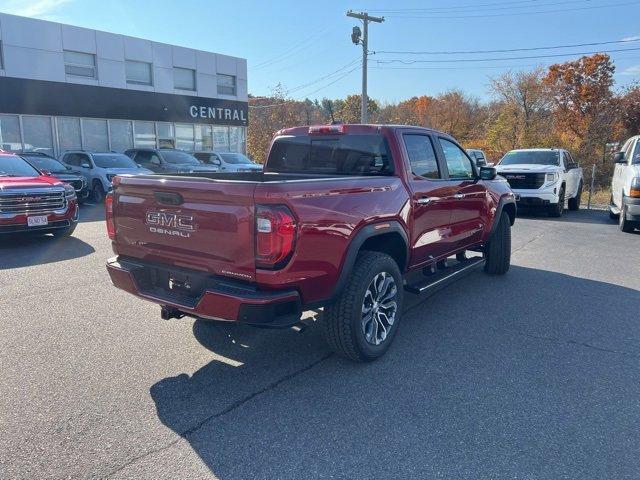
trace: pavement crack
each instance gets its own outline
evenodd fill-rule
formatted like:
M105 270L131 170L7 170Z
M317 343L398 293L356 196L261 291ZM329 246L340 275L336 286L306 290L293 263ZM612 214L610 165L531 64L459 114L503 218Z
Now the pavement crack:
M333 353L329 352L314 362L306 366L280 378L272 382L260 389L238 400L227 407L223 410L206 417L191 427L183 431L178 433L179 437L172 441L164 445L146 452L131 459L123 465L101 477L105 479L112 477L129 466L148 456L165 450L177 444L184 439L195 433L209 422L220 418L237 409L253 399L276 388L283 383L305 373L331 357Z
M632 357L636 358L640 358L640 355L633 353L606 348L591 344L586 342L582 342L575 340L556 337L536 335L513 331L505 329L499 329L502 331L514 335L538 340L542 340L552 342L563 343L571 345L574 345L599 351Z

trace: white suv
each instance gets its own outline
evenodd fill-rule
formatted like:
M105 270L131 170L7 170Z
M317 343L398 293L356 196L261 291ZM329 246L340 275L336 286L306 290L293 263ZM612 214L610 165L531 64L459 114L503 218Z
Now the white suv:
M611 194L610 217L619 220L620 229L625 232L631 232L636 228L640 227L640 135L628 139L624 144L621 151L614 154L615 168L612 180Z

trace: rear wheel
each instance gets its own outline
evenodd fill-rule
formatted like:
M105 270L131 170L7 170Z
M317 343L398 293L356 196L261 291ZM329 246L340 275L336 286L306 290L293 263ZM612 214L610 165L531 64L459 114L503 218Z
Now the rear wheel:
M569 210L575 211L579 210L581 202L582 189L583 189L582 183L580 183L576 196L568 200L568 206Z
M359 254L346 286L335 303L325 309L325 317L324 322L326 339L331 348L339 354L351 360L363 362L373 360L383 355L389 347L396 333L402 312L403 290L402 276L397 264L389 255L379 252L364 251Z
M100 203L104 200L105 194L104 190L100 181L95 181L94 180L91 194L92 200L96 203Z
M485 262L484 271L489 274L494 274L499 275L504 274L508 271L510 266L511 246L511 224L509 216L506 212L502 212L497 228L493 235L485 246Z

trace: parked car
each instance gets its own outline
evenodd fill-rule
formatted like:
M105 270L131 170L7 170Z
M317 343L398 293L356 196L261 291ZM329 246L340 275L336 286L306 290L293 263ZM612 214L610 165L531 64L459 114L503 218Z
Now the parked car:
M71 168L52 157L42 152L24 152L19 155L44 174L52 176L60 180L73 186L75 190L79 203L83 203L88 197L90 193L86 179L81 175L72 173Z
M218 167L219 171L228 172L246 172L261 171L263 166L254 162L246 156L240 153L227 152L223 153L213 152L191 152L198 160L204 164Z
M619 220L620 229L625 232L631 232L636 228L640 227L640 136L634 136L626 141L621 150L614 155L615 167L611 187L611 195L610 216Z
M0 234L28 232L51 233L55 236L70 236L77 226L79 212L75 190L71 185L62 182L57 178L43 174L24 159L14 153L0 153Z
M583 174L582 169L567 150L552 148L541 148L537 149L520 149L507 152L496 167L498 173L506 178L515 194L518 205L528 207L545 208L551 216L558 217L563 214L566 199L570 210L578 210L580 205L583 186Z
M218 170L218 167L208 165L204 165L189 153L178 149L163 148L159 149L138 148L136 149L130 149L125 152L136 164L153 172L162 174L177 173L204 172L214 172Z
M73 172L84 176L89 187L91 199L97 203L101 202L104 198L105 194L111 187L112 181L115 176L119 174L126 174L135 175L152 173L151 171L141 168L133 162L130 158L123 154L111 152L90 152L79 150L74 151L65 151L60 156L61 162L69 166Z
M451 136L425 128L377 125L334 125L290 128L278 132L271 146L264 172L188 174L178 176L117 177L106 201L107 230L116 256L106 264L114 286L160 305L163 319L186 316L284 328L299 322L302 310L322 306L328 342L340 354L360 362L382 356L395 336L402 312L404 289L417 294L432 290L482 265L488 274L505 274L510 264L510 229L516 218L516 201L507 183L490 167L479 169ZM466 250L481 251L483 256L465 257Z
M487 158L485 154L482 150L476 149L466 149L467 152L471 158L475 163L477 167L481 167L489 165L488 164Z

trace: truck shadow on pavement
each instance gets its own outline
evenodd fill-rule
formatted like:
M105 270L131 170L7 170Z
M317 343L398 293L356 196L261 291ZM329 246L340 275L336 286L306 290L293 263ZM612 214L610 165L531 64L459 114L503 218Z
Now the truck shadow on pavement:
M477 272L422 302L411 300L394 343L384 358L369 364L353 364L329 353L321 337L318 321L300 332L266 330L196 321L193 328L195 336L214 358L193 374L164 378L149 389L161 422L185 440L217 478L516 478L562 478L611 478L634 477L640 469L640 459L633 433L638 428L640 385L640 330L637 315L640 310L640 293L637 289L514 265L506 277L489 277Z
M96 251L92 246L76 237L56 238L50 235L18 234L20 235L9 235L4 238L0 236L0 270L39 265L63 261L90 255Z

